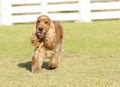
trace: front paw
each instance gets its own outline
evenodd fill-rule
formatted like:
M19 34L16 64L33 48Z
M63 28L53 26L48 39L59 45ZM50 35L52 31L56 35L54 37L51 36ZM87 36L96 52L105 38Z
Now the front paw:
M39 67L32 67L32 73L39 73L41 70Z

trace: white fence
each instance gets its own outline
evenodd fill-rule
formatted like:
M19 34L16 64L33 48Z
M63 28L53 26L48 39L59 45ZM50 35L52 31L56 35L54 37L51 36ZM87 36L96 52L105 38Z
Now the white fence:
M120 18L120 1L112 2L96 2L94 3L90 0L0 0L0 25L12 25L14 23L21 23L30 22L34 22L39 15L44 14L49 15L52 20L67 21L78 21L87 22L91 22L91 20L107 19Z

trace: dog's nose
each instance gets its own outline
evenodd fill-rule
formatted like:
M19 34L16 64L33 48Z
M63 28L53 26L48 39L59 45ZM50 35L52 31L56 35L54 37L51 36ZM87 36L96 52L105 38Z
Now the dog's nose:
M42 31L44 29L41 27L40 26L39 31Z

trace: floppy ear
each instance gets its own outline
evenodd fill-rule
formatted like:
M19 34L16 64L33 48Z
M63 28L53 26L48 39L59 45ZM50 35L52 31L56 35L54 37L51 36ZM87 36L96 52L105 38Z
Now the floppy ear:
M33 29L33 34L37 33L36 32L36 21L35 21Z
M36 21L33 28L33 30L31 38L31 44L36 47L39 46L40 43L39 40L36 35Z
M51 40L55 35L55 26L53 22L50 22L50 27L48 31L46 36L49 37ZM51 37L52 38L50 38L50 37Z
M46 45L51 48L54 46L55 46L56 42L56 38L55 27L54 23L51 21L50 23L50 27L47 33L46 32L45 43Z

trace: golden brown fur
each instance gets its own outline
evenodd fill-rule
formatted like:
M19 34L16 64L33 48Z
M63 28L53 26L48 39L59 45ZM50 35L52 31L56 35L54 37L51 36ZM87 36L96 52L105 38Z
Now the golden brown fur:
M32 72L34 73L38 73L41 69L42 63L43 65L43 60L44 58L48 58L50 59L49 64L49 66L52 70L53 69L57 67L59 63L62 58L62 50L63 34L63 29L61 25L59 24L61 23L56 22L52 22L50 18L48 16L44 15L41 16L40 15L35 23L33 30L33 32L31 38L31 42L32 44L35 48L35 50L32 56Z

